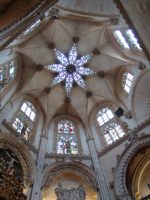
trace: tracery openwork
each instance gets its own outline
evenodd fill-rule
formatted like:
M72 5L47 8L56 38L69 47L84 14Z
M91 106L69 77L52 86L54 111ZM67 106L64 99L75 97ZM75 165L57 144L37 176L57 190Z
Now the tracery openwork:
M26 140L29 138L29 134L32 130L35 122L36 116L36 110L32 103L28 101L26 101L22 104L21 108L17 114L15 118L12 123L13 128L15 129L18 134L19 135L23 136Z
M9 61L11 62L6 63L8 64L0 65L0 91L14 79L16 74L16 69L15 62L13 61Z
M126 29L128 30L115 30L114 32L114 36L117 40L120 45L124 48L133 50L137 50L142 51L142 48L141 48L137 38L135 36L132 30L130 29Z
M112 110L107 107L104 107L106 108L102 108L98 113L97 116L97 120L98 124L100 127L105 139L107 145L110 145L111 144L117 140L125 135L125 134L122 128L118 123L112 111Z
M96 72L92 69L85 66L89 61L91 58L92 54L87 55L83 56L78 59L79 55L78 57L77 49L75 44L73 44L73 45L69 52L68 57L57 49L56 48L54 49L55 55L57 59L60 64L53 64L46 66L47 69L52 71L58 73L58 74L54 79L51 84L51 86L57 85L63 81L65 81L65 89L67 94L69 94L71 91L74 82L81 87L81 88L86 89L86 85L84 80L83 77L84 76L94 75L95 73Z
M58 122L57 127L57 153L60 154L77 154L78 150L77 139L76 133L75 126L73 122L68 120L62 120Z

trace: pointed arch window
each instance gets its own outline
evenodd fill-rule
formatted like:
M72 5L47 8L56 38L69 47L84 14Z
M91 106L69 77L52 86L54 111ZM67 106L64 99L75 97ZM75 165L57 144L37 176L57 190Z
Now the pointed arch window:
M137 38L135 36L132 30L130 29L126 29L128 30L116 30L113 32L114 36L117 40L120 45L124 48L133 50L137 50L142 51L142 48L141 48Z
M36 120L37 112L35 108L31 102L27 101L25 101L22 105L19 111L15 117L15 118L12 122L12 126L16 131L18 133L18 137L19 135L23 137L27 140L29 139L30 133L33 130L34 126Z
M15 61L11 61L3 65L0 65L0 91L14 79L16 74L16 68Z
M130 93L131 88L133 81L133 75L131 73L127 72L126 71L123 75L122 80L122 86L125 92L128 94Z
M57 124L57 153L60 154L77 154L78 152L77 137L76 133L76 129L75 125L72 121L68 120L60 120Z
M118 122L115 116L110 108L106 107L101 109L100 110L97 114L97 121L102 133L104 138L107 145L109 145L116 141L120 138L124 136L125 134L125 133L121 126Z

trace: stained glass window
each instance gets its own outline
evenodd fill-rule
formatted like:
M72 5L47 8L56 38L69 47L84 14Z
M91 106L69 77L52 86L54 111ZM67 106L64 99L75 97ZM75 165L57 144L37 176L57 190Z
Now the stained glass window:
M111 123L106 126L105 125L104 132L104 136L106 141L108 145L111 144L117 140L125 135L124 131L123 130L120 125L114 122Z
M0 91L15 78L16 70L15 62L14 61L10 61L9 63L2 65L0 65Z
M133 81L133 75L127 72L123 74L122 82L122 86L124 90L128 93L130 92Z
M77 148L78 150L77 143L77 139L75 127L74 123L68 120L61 120L57 125L57 153L60 154L77 154Z
M97 116L97 120L98 124L100 127L104 137L106 144L109 145L116 141L117 140L125 135L125 134L122 128L118 123L115 116L114 115L112 111L112 110L107 107L106 108L102 108L98 113Z
M36 118L36 110L32 103L28 101L26 101L22 104L21 108L17 114L15 118L12 122L12 126L16 131L18 134L18 136L22 136L27 140L29 138L29 134L32 130L34 125L34 122Z
M124 48L134 50L138 50L142 51L142 48L141 48L137 38L135 36L132 30L130 29L126 29L128 30L115 30L114 32L114 36L117 40L120 45Z

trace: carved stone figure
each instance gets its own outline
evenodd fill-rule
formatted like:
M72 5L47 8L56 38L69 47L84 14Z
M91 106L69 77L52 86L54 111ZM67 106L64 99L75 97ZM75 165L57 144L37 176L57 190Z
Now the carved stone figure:
M83 185L80 185L79 188L65 189L63 189L61 184L59 183L57 188L55 189L55 193L57 197L57 200L85 200L86 196L86 193L84 188Z
M1 172L0 181L0 194L8 200L26 200L26 196L23 193L24 184L23 179L23 171L20 163L19 160L15 154L15 153L8 149L6 149L0 148L0 174Z
M85 189L84 189L83 185L80 185L79 188L79 197L80 195L81 199L85 199L86 195Z

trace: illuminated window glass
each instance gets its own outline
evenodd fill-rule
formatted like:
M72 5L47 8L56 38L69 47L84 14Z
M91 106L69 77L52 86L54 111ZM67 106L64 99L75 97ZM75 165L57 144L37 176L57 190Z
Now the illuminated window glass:
M15 62L14 61L10 61L9 63L2 65L0 65L0 91L7 85L15 78L16 70Z
M99 124L99 126L101 126L107 122L111 119L114 118L114 114L112 112L109 108L104 108L100 110L97 115L97 120Z
M130 29L126 30L115 30L114 32L114 36L117 40L120 45L124 48L134 50L138 50L142 51L142 48L141 48L137 38L135 36L132 30Z
M60 154L77 154L77 138L75 130L75 126L74 123L68 120L61 120L57 125L57 153Z
M125 134L122 128L118 123L112 111L107 106L106 108L102 108L98 113L97 116L97 120L99 127L100 127L104 137L106 144L109 145L116 141L117 140L125 135Z
M31 104L33 103L31 103L27 101L26 102L25 101L21 107L21 109L33 122L34 120L36 115L36 111L34 106Z
M32 104L31 102L27 101L26 101L22 104L21 108L17 114L15 118L12 122L12 126L16 131L18 135L18 136L22 136L23 137L27 140L29 137L30 132L33 130L34 124L36 122L34 122L36 118L36 112L35 108Z
M142 51L142 47L141 49L139 42L138 44L138 40L135 36L132 30L130 29L129 28L126 32L125 30L126 40L128 40L129 45L130 43L131 49L136 49Z
M130 49L130 48L122 33L120 32L122 31L117 30L115 32L114 30L114 35L118 42L123 48Z
M25 30L23 34L26 35L30 33L36 28L40 25L41 21L42 20L38 19L32 24L30 25L32 26L30 26Z
M123 75L122 82L122 86L124 90L128 93L130 92L133 81L133 75L129 73L124 73Z
M111 123L106 126L105 125L104 132L104 136L106 141L108 145L111 144L117 140L125 135L124 131L123 130L120 125L114 122L112 123Z

